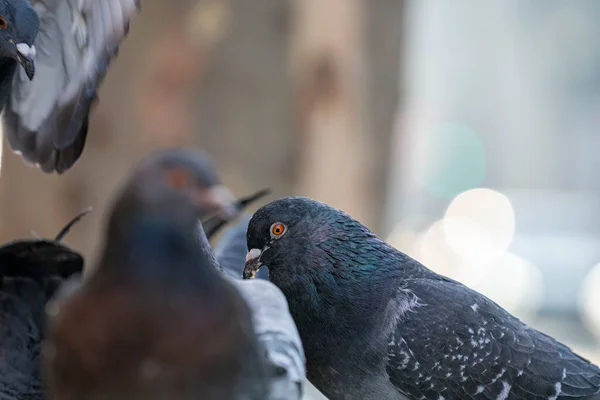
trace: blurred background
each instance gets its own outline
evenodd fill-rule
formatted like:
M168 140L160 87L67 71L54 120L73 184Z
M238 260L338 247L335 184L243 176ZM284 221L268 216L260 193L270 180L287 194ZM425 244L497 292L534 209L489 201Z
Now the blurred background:
M239 196L270 186L274 198L294 194L312 197L345 210L397 247L437 271L452 277L485 294L528 323L564 341L588 358L600 363L600 171L600 41L600 2L593 0L456 0L452 2L419 0L144 0L143 8L108 75L93 115L86 148L76 167L61 176L48 176L27 166L4 146L0 185L0 240L38 236L51 237L75 214L90 205L96 210L73 229L65 241L92 261L100 247L103 217L115 190L133 165L154 148L176 145L198 145L213 155L225 182ZM321 399L311 388L307 398Z

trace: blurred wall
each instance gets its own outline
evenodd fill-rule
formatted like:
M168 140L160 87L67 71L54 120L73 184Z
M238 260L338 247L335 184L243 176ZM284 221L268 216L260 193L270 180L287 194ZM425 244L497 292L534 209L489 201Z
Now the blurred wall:
M273 197L295 194L308 195L342 208L376 229L380 224L393 114L397 104L399 55L402 27L401 2L396 0L354 1L349 9L343 0L322 3L285 0L173 0L169 2L145 0L141 14L133 21L130 32L101 89L98 105L92 114L90 131L84 153L74 168L61 176L49 176L27 166L5 146L0 185L0 202L3 212L0 228L0 238L31 237L31 230L44 237L51 237L78 211L90 205L96 210L76 227L65 241L91 258L98 249L103 217L115 190L135 162L154 148L175 145L198 145L213 155L225 181L239 196L268 185L273 191ZM314 120L329 120L326 124L314 124Z

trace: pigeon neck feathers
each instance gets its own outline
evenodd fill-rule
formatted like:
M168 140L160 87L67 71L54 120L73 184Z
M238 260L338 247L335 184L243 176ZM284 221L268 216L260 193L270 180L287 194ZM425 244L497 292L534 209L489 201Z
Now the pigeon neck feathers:
M178 201L176 197L166 196L164 200L153 204L147 202L147 194L135 189L125 192L116 205L109 221L104 257L101 265L106 268L116 267L137 277L171 281L189 281L191 277L193 281L205 281L215 274L215 259L210 248L197 239L199 222L190 206Z

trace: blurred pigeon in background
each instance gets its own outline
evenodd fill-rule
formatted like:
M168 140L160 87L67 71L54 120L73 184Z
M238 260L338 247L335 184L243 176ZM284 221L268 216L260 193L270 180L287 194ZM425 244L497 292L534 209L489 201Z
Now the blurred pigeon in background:
M266 398L265 371L261 347L253 330L250 310L238 292L215 267L216 261L203 231L198 229L198 218L204 209L205 191L201 152L180 149L155 153L142 162L118 197L110 215L105 235L105 246L97 268L88 281L48 305L49 337L44 347L45 369L49 398L62 400L79 399L147 400L228 399L262 400Z
M248 255L243 277L249 278L263 265L269 266L269 277L284 293L301 336L306 354L308 379L330 399L529 399L533 400L600 399L600 369L552 338L526 325L486 297L455 281L435 273L389 245L347 214L314 200L298 197L289 197L272 202L258 210L251 219L248 230Z
M242 199L237 199L221 181L216 167L210 155L200 149L175 147L158 151L142 160L138 168L143 169L153 165L169 168L181 162L185 162L192 166L196 174L194 178L199 190L196 196L198 215L201 220L206 236L210 239L228 222L238 217L245 207L268 193L267 188Z
M230 218L223 218L219 213L215 214L201 217L202 225L206 235L209 240L224 226L232 219ZM248 214L241 214L246 223L241 223L236 225L237 229L234 231L227 231L229 235L233 235L230 240L221 241L218 243L226 243L230 246L234 246L236 250L241 246L246 247L245 234L249 218ZM240 213L250 204L270 193L270 189L263 189L250 195L234 201L233 204L235 210ZM235 258L231 260L227 259L226 263L236 268L238 273L237 277L241 277L240 265L238 261L241 253L237 251L231 252L227 251ZM245 233L242 241L238 233L234 233L241 230ZM241 256L243 262L245 258L245 252Z
M302 345L298 331L290 314L287 302L282 292L273 284L265 280L245 281L240 280L242 275L247 250L246 245L246 231L249 219L249 215L244 215L238 223L226 231L216 246L215 254L220 267L231 276L231 282L240 292L252 311L253 323L259 341L265 349L268 372L269 395L264 400L300 400L303 395L303 383L306 376L305 359Z
M55 240L20 240L14 241L0 248L0 400L41 400L46 398L44 393L41 370L41 357L42 337L44 329L44 308L63 280L81 274L84 261L81 255L58 243L68 231L70 227L85 214L80 214L65 227Z
M12 149L29 163L37 165L45 172L62 173L71 168L81 155L86 141L90 109L109 66L128 30L130 21L139 10L139 0L32 0L0 0L0 109L4 109L3 128Z

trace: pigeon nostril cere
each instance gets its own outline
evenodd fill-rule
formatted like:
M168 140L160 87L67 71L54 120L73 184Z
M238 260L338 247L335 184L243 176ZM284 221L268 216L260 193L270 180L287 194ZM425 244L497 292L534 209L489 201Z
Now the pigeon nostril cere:
M260 256L261 254L261 250L257 249L251 249L247 254L245 260L246 264L247 263L252 260L254 260Z

